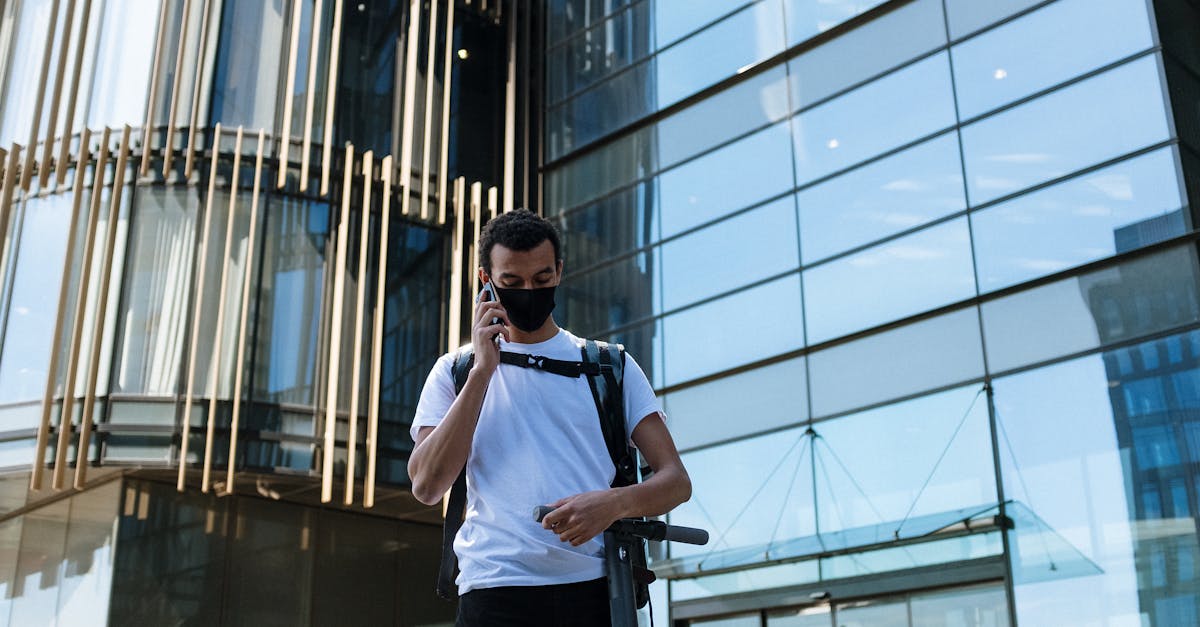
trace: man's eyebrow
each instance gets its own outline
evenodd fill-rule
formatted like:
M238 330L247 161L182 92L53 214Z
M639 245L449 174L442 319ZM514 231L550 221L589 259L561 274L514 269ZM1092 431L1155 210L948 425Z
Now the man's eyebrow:
M499 278L505 278L503 279L514 278L519 279L523 277L510 272L504 272L499 275ZM547 267L537 272L536 271L535 276L547 273L553 273L553 267Z

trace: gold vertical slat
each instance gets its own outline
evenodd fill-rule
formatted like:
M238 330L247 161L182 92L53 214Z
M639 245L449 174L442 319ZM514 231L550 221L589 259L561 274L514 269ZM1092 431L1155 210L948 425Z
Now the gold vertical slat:
M278 134L281 139L279 159L277 188L283 188L286 182L288 166L288 158L290 146L290 134L291 130L298 49L302 15L302 0L293 0L293 14L291 24L291 32L287 70L285 98L282 124Z
M193 171L195 152L195 140L197 132L198 119L203 89L203 79L208 41L208 29L211 18L211 0L204 0L201 17L201 24L193 78L192 93L192 107L191 107L184 175L185 180L190 179ZM220 135L216 134L212 144L215 147L219 145Z
M44 189L49 181L57 123L67 58L69 50L74 19L76 0L68 0L64 20L64 25L51 99L48 120L47 136L43 146L42 165L39 171L39 188ZM65 143L69 143L70 138L64 135L61 140Z
M314 113L318 58L320 43L320 24L322 16L323 6L322 0L315 0L311 31L310 46L308 52L308 73L306 85L306 103L301 161L300 182L300 189L302 193L307 192L311 157L312 123Z
M62 140L56 166L56 185L60 186L64 183L68 168L74 119L78 98L83 64L88 36L92 0L85 0L81 13L79 39L73 64L72 83L64 119L63 129L61 134ZM86 150L85 146L81 144L80 151Z
M452 352L458 348L461 340L462 298L462 290L464 277L463 264L463 252L465 229L465 179L460 177L454 180L453 189L453 208L455 216L455 223L451 245L452 249L450 287L447 309L448 313L448 336L447 340L448 352Z
M425 95L424 118L422 126L423 136L421 152L422 156L422 162L420 172L421 181L420 216L422 220L429 220L429 180L430 145L432 134L432 118L431 110L433 106L433 79L436 57L434 53L437 37L438 7L440 3L436 0L431 0L430 18L428 32L427 49L427 64L425 78Z
M446 197L449 191L448 186L449 123L450 111L450 90L453 68L453 32L455 0L447 0L447 11L444 53L444 64L442 82L442 107L439 152L438 185L438 225L444 225L446 221Z
M233 403L230 428L230 441L225 491L228 495L234 491L235 467L238 431L240 424L240 414L244 366L250 291L252 281L258 216L258 208L264 157L265 131L260 128L256 158L245 266L242 281L241 310L239 316L237 355L235 362L235 379L232 399Z
M187 456L194 383L196 355L200 345L199 330L203 312L204 287L208 253L208 242L211 229L212 206L214 197L219 150L219 139L221 132L221 124L217 123L214 129L211 160L200 247L196 265L196 297L192 312L193 319L187 369L182 424L180 454L177 482L177 490L183 492L185 485Z
M168 122L165 134L163 168L163 178L169 177L173 156L173 150L178 110L178 101L182 82L180 78L183 71L187 47L190 16L190 7L192 0L183 0L179 40L176 53L176 62L168 114ZM179 489L182 490L182 478ZM144 146L144 151L149 147Z
M71 214L63 263L55 322L51 344L47 378L44 392L39 425L39 434L48 430L53 403L54 393L56 389L60 349L65 321L67 300L70 284L72 257L78 234L78 222L82 199L84 172L80 171L75 178ZM61 489L63 481L63 471L70 434L71 417L65 414L59 421L58 440L52 485L54 489ZM86 171L88 156L87 146L90 141L90 132L85 129L81 139L82 148L78 168Z
M327 82L325 121L323 131L323 148L322 175L320 191L320 196L326 196L329 192L329 180L332 156L333 128L333 122L336 100L338 67L340 46L343 0L335 0L330 53L330 63L328 71Z
M100 285L97 291L97 312L94 318L93 340L90 347L91 355L85 392L77 451L77 462L74 486L81 487L86 480L87 458L96 401L96 387L98 379L106 324L106 316L119 220L120 210L125 183L126 170L130 149L132 126L124 125L113 180L105 245L105 254L100 276Z
M513 209L513 195L515 184L515 159L516 141L515 134L517 69L516 65L517 47L517 29L516 0L513 0L513 13L508 20L507 74L505 85L505 103L503 177L501 183L503 191L503 210L507 212ZM497 8L498 12L502 5L498 4Z
M234 159L229 184L229 195L224 246L222 250L222 267L219 281L216 325L213 336L213 344L209 367L209 407L206 416L206 430L202 474L201 491L207 493L210 487L212 455L216 421L217 399L219 393L220 361L222 356L226 295L234 232L236 225L236 214L243 134L243 126L238 126L234 148Z
M470 196L469 203L473 228L473 234L471 250L472 255L471 264L473 269L478 261L478 246L480 238L482 225L482 184L479 182L473 182L470 187ZM472 288L472 303L477 296L480 286L478 280L471 280Z
M368 508L374 507L377 455L377 441L381 388L381 370L384 311L386 300L386 294L389 228L392 190L393 162L392 155L387 155L381 162L382 186L382 203L380 215L376 296L372 321L372 330L371 365L369 377L368 425L365 445L367 452L367 464L364 482L363 507Z
M363 156L362 174L364 187L360 223L360 235L358 273L356 287L356 312L354 322L354 339L352 353L351 396L350 400L347 437L347 464L344 502L347 506L353 503L353 483L355 471L359 400L361 383L362 342L363 338L363 320L365 309L367 262L370 241L369 236L372 178L373 174L373 151L366 151Z
M159 19L153 59L151 67L151 75L145 122L143 129L141 141L142 154L139 170L139 176L146 176L149 172L151 149L152 127L158 94L159 78L166 35L166 24L169 3L165 0L160 3Z
M493 219L497 216L498 208L498 188L494 186L488 189L487 194L487 207L489 219Z
M93 185L89 205L88 224L85 234L85 243L81 258L79 283L76 290L76 294L72 333L68 349L68 356L63 391L63 401L60 413L60 430L64 419L69 426L74 414L74 394L81 340L87 303L87 296L90 282L93 252L102 192L104 188L111 135L111 129L105 128L102 134L96 165L93 169ZM31 489L41 490L42 459L44 459L46 443L40 432L36 456L39 463L35 465L31 479ZM81 144L81 151L90 149L86 144ZM77 173L77 178L82 178L85 174Z
M332 501L333 458L337 413L338 385L340 377L341 335L343 320L343 297L351 197L354 147L347 142L345 156L341 211L335 247L335 265L332 295L332 312L330 318L330 335L327 382L326 409L322 455L322 482L321 503Z
M421 20L420 16L421 0L410 0L409 9L409 26L406 41L405 77L403 99L403 119L401 131L400 165L399 184L404 191L401 195L400 206L401 214L406 216L410 214L412 179L413 126L415 115L415 90L419 28Z
M60 0L52 0L49 21L38 84L36 90L35 102L26 155L25 163L21 173L21 187L23 191L28 191L36 155L41 120L45 97L45 91L57 25Z

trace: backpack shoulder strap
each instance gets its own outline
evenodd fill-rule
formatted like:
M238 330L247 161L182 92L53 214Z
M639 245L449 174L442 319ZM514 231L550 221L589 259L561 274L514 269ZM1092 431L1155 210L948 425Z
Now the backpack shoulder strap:
M437 584L437 594L444 599L454 599L457 595L457 590L454 584L457 568L457 559L453 549L453 542L463 522L466 504L466 475L464 466L451 488L447 503L446 513L443 525L442 553ZM472 366L474 356L472 347L468 345L457 352L451 365L451 372L454 382L456 396L463 389Z
M624 347L619 344L613 344L589 339L584 341L581 351L584 363L598 364L599 368L587 376L600 421L601 428L610 457L616 470L613 487L627 486L637 483L637 470L635 458L629 446L625 425L624 396L623 391Z

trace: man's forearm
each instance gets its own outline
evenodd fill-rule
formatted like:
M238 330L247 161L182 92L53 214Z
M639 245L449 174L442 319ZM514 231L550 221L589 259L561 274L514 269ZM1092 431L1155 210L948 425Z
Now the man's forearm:
M691 482L682 465L672 465L660 469L643 482L634 485L613 489L612 492L618 503L619 518L659 516L665 514L691 497Z
M490 375L477 370L472 370L465 385L451 406L442 422L417 444L409 458L408 469L414 496L419 501L428 505L435 504L451 486L467 461Z

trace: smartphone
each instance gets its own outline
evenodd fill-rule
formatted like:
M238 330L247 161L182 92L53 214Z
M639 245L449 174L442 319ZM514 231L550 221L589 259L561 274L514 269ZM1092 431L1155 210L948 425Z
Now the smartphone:
M478 302L492 301L498 299L491 282L489 281L484 283L483 287L480 291L478 298ZM493 317L489 323L494 325L502 321L497 317ZM497 333L493 338L493 340L498 342L499 333Z

